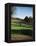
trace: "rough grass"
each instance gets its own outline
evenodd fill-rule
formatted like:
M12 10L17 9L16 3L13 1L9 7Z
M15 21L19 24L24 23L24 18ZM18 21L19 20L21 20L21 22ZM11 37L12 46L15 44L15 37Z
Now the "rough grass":
M11 34L19 34L28 35L32 36L32 30L11 30Z

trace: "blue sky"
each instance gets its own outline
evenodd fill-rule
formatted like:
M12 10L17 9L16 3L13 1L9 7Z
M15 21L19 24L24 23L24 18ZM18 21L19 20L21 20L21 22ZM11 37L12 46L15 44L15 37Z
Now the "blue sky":
M14 13L13 12L13 17L15 17L23 19L27 16L30 17L31 16L32 18L33 14L33 8L31 7L16 7L16 9Z

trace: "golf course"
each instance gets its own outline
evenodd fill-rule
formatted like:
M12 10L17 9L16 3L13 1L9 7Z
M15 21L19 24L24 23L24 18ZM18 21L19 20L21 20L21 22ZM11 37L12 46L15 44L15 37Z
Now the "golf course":
M11 39L14 40L32 40L32 25L23 23L23 20L22 19L12 18L11 21Z
M32 40L32 38L33 26L32 27L33 23L33 16L32 12L33 14L32 9L34 8L30 7L25 6L27 7L25 7L13 6L11 8L11 40L15 41L18 40L26 40L24 41L28 40Z

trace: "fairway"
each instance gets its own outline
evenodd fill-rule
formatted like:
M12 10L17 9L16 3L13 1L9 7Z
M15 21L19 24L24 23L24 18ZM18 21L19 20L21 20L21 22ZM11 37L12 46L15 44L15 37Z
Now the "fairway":
M23 29L28 30L26 29L31 30L32 30L32 25L23 24L19 25L21 24L12 23L14 24L11 24L11 29L18 30Z
M23 20L21 21L21 19L16 19L16 18L15 19L13 18L11 19L11 34L13 34L13 35L16 34L17 35L17 34L21 34L21 35L23 34L24 35L32 36L32 25L23 23ZM21 23L20 23L21 22Z

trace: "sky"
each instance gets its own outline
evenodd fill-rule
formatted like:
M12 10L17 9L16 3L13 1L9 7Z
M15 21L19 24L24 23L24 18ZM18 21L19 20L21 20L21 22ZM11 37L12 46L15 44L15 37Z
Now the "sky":
M33 8L31 7L16 7L16 8L12 16L16 18L19 18L24 19L26 16L31 17L29 16L33 17Z

